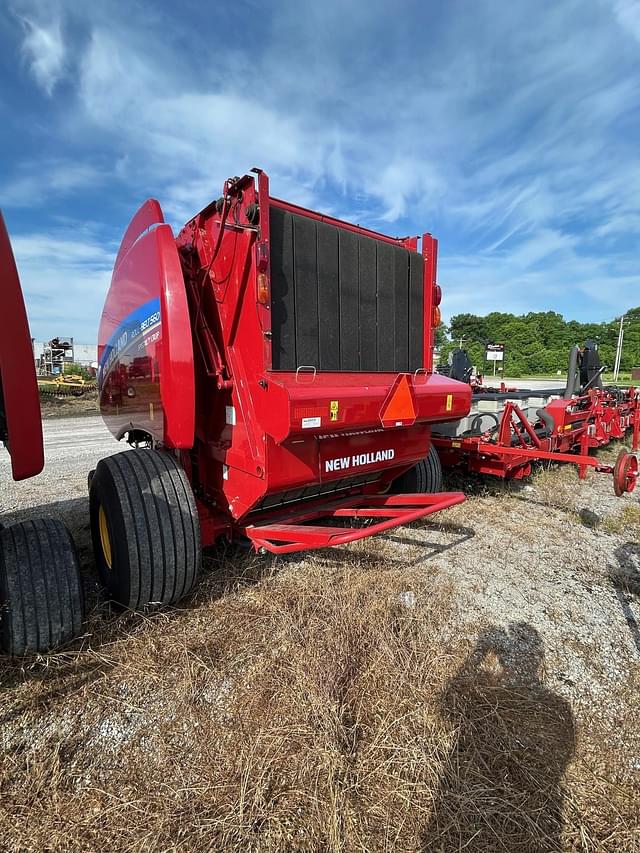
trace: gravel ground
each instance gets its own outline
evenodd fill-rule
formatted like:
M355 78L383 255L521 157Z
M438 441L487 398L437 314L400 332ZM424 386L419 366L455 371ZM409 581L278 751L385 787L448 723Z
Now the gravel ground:
M4 448L0 449L0 510L4 513L9 511L26 509L42 504L85 497L87 492L87 475L100 458L125 449L126 445L117 442L109 432L100 416L57 418L44 421L43 428L45 455L45 469L37 477L18 483L11 481L10 457Z

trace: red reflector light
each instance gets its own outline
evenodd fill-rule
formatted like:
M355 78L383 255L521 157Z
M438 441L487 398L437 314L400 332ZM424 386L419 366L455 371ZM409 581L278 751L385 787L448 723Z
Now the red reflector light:
M433 326L438 327L441 323L441 312L440 308L436 306L433 310Z
M442 297L442 291L440 286L437 283L434 287L433 300L433 305L437 307L440 305Z
M269 300L269 283L267 275L263 273L260 273L257 278L257 299L260 304L267 304Z
M386 400L381 411L380 417L384 426L395 426L406 425L414 423L416 418L416 410L414 402L414 397L407 374L401 374Z

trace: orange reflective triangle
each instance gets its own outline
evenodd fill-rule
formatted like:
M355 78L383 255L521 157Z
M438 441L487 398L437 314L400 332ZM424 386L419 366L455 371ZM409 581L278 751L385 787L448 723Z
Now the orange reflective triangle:
M407 375L403 374L397 384L395 389L384 410L382 416L383 422L392 421L398 421L415 420L416 414L413 398Z

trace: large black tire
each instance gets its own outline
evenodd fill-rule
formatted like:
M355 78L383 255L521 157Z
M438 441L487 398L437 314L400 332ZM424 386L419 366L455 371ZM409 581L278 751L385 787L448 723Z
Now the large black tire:
M65 526L58 519L39 519L11 525L0 530L0 638L3 652L13 656L21 656L33 653L45 653L73 639L80 632L84 609L83 595L75 546Z
M131 610L145 611L153 607L174 604L191 591L199 572L201 560L200 527L194 495L185 473L172 454L161 451L142 449L123 452L99 461L91 480L90 493L91 530L95 557L100 576L112 600Z
M435 493L442 490L442 469L439 456L435 447L431 444L428 455L415 466L400 476L393 484L393 493Z

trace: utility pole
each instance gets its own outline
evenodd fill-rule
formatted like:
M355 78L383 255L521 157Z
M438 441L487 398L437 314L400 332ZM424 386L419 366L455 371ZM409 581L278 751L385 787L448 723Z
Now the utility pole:
M617 345L613 375L613 381L617 383L621 360L623 340L624 338L624 323L625 315L622 315L620 319L620 324Z

